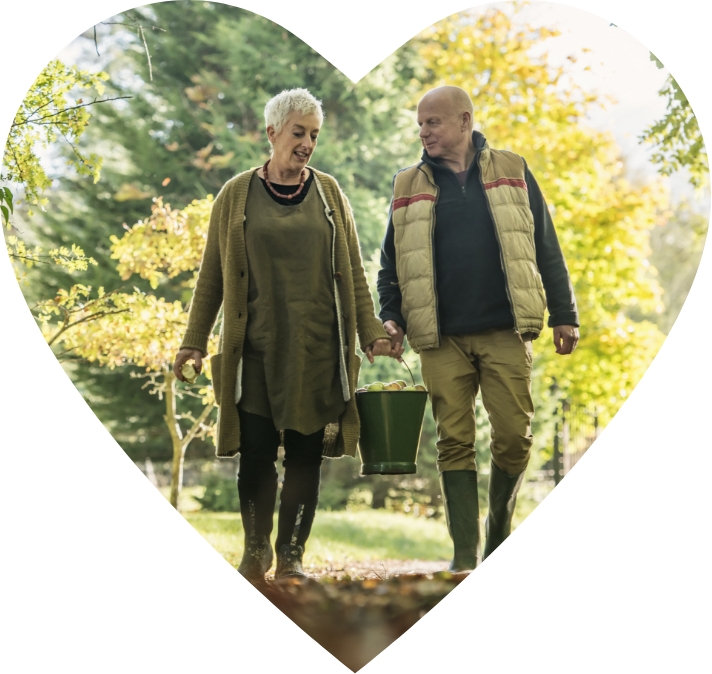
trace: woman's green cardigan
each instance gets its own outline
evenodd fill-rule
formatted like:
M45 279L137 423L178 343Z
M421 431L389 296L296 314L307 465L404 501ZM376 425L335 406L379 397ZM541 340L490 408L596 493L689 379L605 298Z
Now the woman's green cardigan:
M240 428L236 402L241 394L241 361L247 321L248 265L244 237L245 204L250 180L257 168L253 168L236 176L225 184L213 204L206 244L189 312L188 325L181 347L199 350L205 357L208 342L221 308L223 309L219 353L212 356L211 367L216 401L219 407L216 455L221 458L235 457L240 448ZM361 360L355 349L357 331L361 350L377 339L389 337L376 316L362 261L351 208L335 179L330 175L311 169L315 175L314 185L324 203L326 216L332 227L332 264L334 291L341 344L341 378L346 408L338 423L326 427L323 456L336 457L346 455L355 456L359 434L359 421L354 392L356 388Z

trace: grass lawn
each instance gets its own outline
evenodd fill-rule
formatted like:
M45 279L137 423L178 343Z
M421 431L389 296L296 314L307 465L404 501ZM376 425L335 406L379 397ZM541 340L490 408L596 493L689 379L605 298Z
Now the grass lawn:
M328 511L318 510L307 547L306 564L317 566L369 561L394 560L450 561L452 548L444 519L432 519L380 510L369 510L357 511ZM182 490L179 501L180 511L190 524L229 562L236 568L239 564L243 549L243 531L239 513L217 513L201 510L199 504L191 497L202 494L204 487L187 487ZM530 485L524 484L518 500L512 527L518 526L538 504ZM484 540L484 513L480 513L481 533ZM275 514L273 540L276 534L277 523ZM161 490L167 499L169 490L165 488Z
M318 511L307 546L308 565L328 565L333 562L342 562L387 559L449 560L451 553L451 544L444 521L439 521L377 510L353 512L341 511L336 512ZM204 538L234 566L239 564L243 547L243 533L239 513L214 513L198 511L184 513L185 518Z

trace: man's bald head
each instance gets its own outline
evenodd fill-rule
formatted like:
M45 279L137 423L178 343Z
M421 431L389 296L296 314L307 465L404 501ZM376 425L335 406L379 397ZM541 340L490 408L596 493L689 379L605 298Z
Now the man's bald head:
M445 85L431 90L422 97L418 105L417 116L421 141L428 156L446 162L451 162L454 167L464 164L466 168L474 154L474 147L472 139L474 106L467 92L460 87Z
M446 108L453 114L459 117L463 113L468 113L471 127L474 113L474 107L471 98L465 90L459 87L451 85L444 85L435 88L429 91L422 97L418 107L423 104Z

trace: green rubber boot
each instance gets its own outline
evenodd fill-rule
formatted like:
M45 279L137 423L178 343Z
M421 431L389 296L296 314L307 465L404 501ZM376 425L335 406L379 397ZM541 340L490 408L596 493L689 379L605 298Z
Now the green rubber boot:
M491 469L489 481L489 511L485 522L486 536L484 558L488 557L504 541L511 531L511 525L517 494L523 480L524 471L514 476L510 476L497 467L495 463L491 461Z
M479 504L478 499L477 476L476 471L466 470L454 470L440 473L440 482L445 508L448 530L454 546L454 556L448 570L452 572L472 571L481 561L480 548Z

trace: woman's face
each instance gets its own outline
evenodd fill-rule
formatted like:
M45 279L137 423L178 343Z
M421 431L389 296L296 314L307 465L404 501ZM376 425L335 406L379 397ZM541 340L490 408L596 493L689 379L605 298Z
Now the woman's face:
M272 163L277 165L280 169L285 170L301 171L308 163L310 158L316 147L321 124L319 117L315 114L304 115L297 111L293 111L287 118L280 132L276 134L273 126L267 126L267 133L273 147Z

